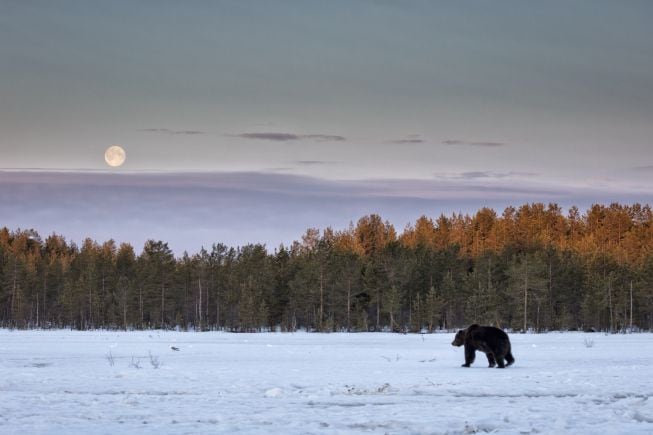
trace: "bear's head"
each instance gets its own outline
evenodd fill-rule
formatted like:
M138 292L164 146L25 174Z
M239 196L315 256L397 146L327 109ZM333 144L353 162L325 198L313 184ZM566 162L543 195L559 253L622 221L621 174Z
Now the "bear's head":
M463 345L465 341L465 334L466 336L465 330L459 330L456 334L454 341L452 343L453 346L455 346L459 347Z

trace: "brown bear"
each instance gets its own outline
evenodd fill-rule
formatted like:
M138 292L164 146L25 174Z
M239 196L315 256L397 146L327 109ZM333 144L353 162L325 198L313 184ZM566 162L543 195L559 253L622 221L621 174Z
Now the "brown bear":
M454 346L465 346L465 363L461 366L468 367L474 362L476 349L486 354L490 367L498 366L498 368L504 368L513 364L515 360L511 352L511 345L507 334L502 330L496 327L473 324L466 329L458 331L452 344ZM503 361L505 357L507 364Z

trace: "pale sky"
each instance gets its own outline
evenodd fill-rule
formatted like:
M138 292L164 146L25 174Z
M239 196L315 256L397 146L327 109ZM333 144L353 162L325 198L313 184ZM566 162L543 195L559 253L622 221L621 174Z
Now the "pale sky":
M61 232L71 238L112 236L139 244L150 234L190 252L216 241L238 244L258 240L272 246L298 238L307 226L343 226L369 212L379 212L400 228L420 214L434 214L535 201L588 205L595 201L651 202L653 195L653 3L649 1L458 1L454 2L324 1L34 1L0 0L0 218L0 225ZM169 191L168 201L189 201L183 219L188 233L182 238L174 206L157 218L137 208ZM117 143L127 151L126 164L110 169L103 160L104 149ZM114 207L104 210L102 200L125 190ZM132 214L130 224L113 225L119 217L112 210ZM68 213L77 213L82 221L72 226ZM102 216L81 218L91 208ZM211 211L202 216L203 197ZM61 196L65 209L50 199ZM157 219L157 231L147 220Z

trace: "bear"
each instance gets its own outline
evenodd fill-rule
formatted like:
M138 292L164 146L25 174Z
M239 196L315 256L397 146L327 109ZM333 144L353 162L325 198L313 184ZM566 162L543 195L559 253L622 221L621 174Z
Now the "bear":
M498 328L490 326L481 326L477 324L473 324L466 329L458 331L452 343L453 346L465 346L465 363L461 366L468 367L474 362L476 349L486 354L490 368L497 366L500 368L504 368L513 364L515 360L511 352L511 345L508 335L502 330ZM504 362L504 358L507 363Z

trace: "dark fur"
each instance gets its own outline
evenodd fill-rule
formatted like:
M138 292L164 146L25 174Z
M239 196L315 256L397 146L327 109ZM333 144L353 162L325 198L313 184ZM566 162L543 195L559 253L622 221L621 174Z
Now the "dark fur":
M508 335L501 329L489 326L481 326L474 324L465 329L458 331L452 344L454 346L465 346L465 363L461 366L468 367L474 362L476 350L484 352L488 358L489 367L493 367L496 365L500 368L504 368L513 364L515 360L511 352L511 346ZM504 362L504 358L507 363Z

